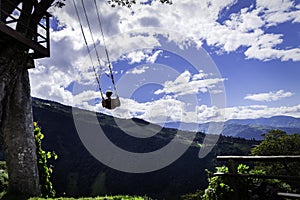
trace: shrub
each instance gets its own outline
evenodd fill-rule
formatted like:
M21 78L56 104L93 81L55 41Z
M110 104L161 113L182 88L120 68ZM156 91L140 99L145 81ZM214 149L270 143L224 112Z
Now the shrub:
M44 136L42 133L40 128L36 122L34 122L34 135L36 142L36 147L38 162L38 168L40 181L40 185L42 196L43 197L54 197L56 193L53 187L52 183L50 179L53 169L47 165L47 163L48 159L52 159L51 158L56 160L58 156L53 152L47 152L42 149L42 138L43 140Z
M0 164L0 193L3 194L7 191L8 187L8 175L6 167L5 161L1 161ZM2 196L1 194L0 196Z

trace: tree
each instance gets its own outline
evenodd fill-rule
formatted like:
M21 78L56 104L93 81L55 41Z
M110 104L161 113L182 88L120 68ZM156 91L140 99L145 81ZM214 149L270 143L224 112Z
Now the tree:
M251 154L254 155L266 156L287 155L300 155L300 135L298 134L292 134L288 135L286 132L279 130L271 130L267 135L266 133L264 140L257 146L251 150ZM282 174L293 175L297 172L298 172L300 176L300 170L299 166L297 171L297 165L294 164L296 163L291 163L283 162L285 163L269 164L269 162L265 168L266 169L268 174L272 174L277 175L281 173Z
M18 41L0 32L0 124L0 134L3 139L5 147L5 154L9 178L9 191L13 193L19 193L31 196L38 196L40 193L35 141L33 135L33 127L32 106L31 102L29 76L27 69L34 67L33 59L28 56L29 47ZM36 30L38 23L42 18L48 9L52 6L62 7L65 0L1 0L1 9L5 12L1 12L0 23L5 22L8 16L13 13L16 7L22 3L22 10L19 16L16 26L16 31L31 41L34 33L28 29ZM133 0L113 0L108 2L112 5L117 5L129 7L136 2ZM161 3L171 3L171 0L160 0Z
M300 134L292 134L288 135L286 132L279 130L271 130L267 135L266 133L264 140L257 146L250 151L252 155L268 156L285 155L300 155ZM257 163L256 168L264 170L267 174L274 175L300 176L300 161L298 162L288 162L266 163ZM300 184L294 184L294 182L287 181L290 185L296 188L300 188Z
M35 141L33 135L33 122L29 78L27 68L33 66L33 60L28 55L29 47L1 33L0 50L0 133L4 140L5 150L5 155L9 178L9 192L35 196L40 194ZM8 15L12 13L17 6L22 2L22 9L16 27L16 31L29 39L33 37L33 33L25 27L30 27L34 30L41 19L49 7L53 5L54 0L43 0L39 1L29 0L1 0L1 8L6 12L1 14L1 22L5 22ZM34 9L37 5L40 9ZM30 12L30 15L25 14Z

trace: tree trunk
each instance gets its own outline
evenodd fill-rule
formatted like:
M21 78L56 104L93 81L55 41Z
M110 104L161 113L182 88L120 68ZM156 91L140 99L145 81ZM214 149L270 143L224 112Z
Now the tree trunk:
M9 192L14 194L19 193L28 196L38 196L40 192L38 170L37 164L36 147L33 132L32 105L31 102L29 77L28 72L28 64L32 65L33 60L29 58L27 54L29 47L24 45L0 32L0 135L3 139L5 147L5 156L9 178ZM31 40L35 33L30 32L27 26L34 30L36 29L38 23L55 0L42 0L38 1L32 0L1 0L1 9L6 12L1 13L0 21L5 23L7 16L11 14L18 4L22 2L22 10L17 23L16 31Z
M4 139L5 149L5 157L8 170L9 180L9 192L16 194L20 194L30 196L36 196L40 194L35 141L33 134L32 103L31 102L29 77L25 61L27 60L26 54L21 49L16 42L11 43L4 50L0 51L0 132Z

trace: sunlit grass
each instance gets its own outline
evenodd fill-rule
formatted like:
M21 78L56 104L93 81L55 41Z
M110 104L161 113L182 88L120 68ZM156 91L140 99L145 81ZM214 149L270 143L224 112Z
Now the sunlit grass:
M92 197L75 198L67 198L63 197L57 198L46 198L48 199L42 198L31 198L28 200L145 200L150 198L148 198L140 197L123 195L119 195L117 196L110 196L98 197L90 198Z

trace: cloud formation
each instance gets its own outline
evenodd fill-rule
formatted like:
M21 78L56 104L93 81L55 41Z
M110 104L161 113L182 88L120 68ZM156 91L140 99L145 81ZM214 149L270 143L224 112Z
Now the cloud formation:
M145 73L148 68L149 70L149 66L144 66L140 67L137 67L130 70L125 73L129 74L140 74Z
M291 92L286 92L283 90L279 90L276 92L261 93L255 94L248 94L244 99L256 101L263 101L268 102L281 100L281 99L293 96L295 94Z
M204 40L209 46L219 47L221 51L227 52L231 52L235 51L241 47L244 47L244 54L247 58L263 60L278 59L285 61L289 60L296 61L300 61L300 50L298 45L284 47L284 37L283 33L270 33L268 30L281 24L287 23L295 27L300 21L299 14L300 10L298 1L292 0L283 1L279 0L270 1L264 0L251 1L250 7L243 7L239 10L231 11L231 7L239 2L235 0L214 1L208 0L199 2L192 0L186 0L184 1L177 1L171 6L162 6L156 3L146 6L133 6L134 14L129 16L125 13L120 26L120 30L125 31L130 31L131 27L138 29L145 29L148 27L158 27L170 31L169 35L170 39L176 41L178 44L184 42L185 38L189 38L199 46L201 46ZM227 18L222 19L223 13L229 13ZM143 23L144 18L147 18L148 23ZM186 36L184 39L180 35ZM159 23L155 22L159 19ZM175 31L175 34L170 33Z
M269 117L283 115L296 117L300 117L300 104L293 106L286 106L270 107L266 105L259 105L239 106L223 108L219 108L215 106L199 105L194 105L194 109L191 110L184 101L181 101L170 96L166 96L163 98L150 102L140 103L134 100L130 99L121 98L121 107L112 111L108 110L102 108L101 103L92 106L85 101L79 105L81 107L93 111L103 112L103 113L122 118L140 118L150 122L162 124L169 122L201 123L212 122L210 121L218 122L233 119L252 119L264 117L267 118Z
M127 60L129 64L139 63L143 61L146 62L151 63L155 63L155 62L160 54L162 53L162 50L158 50L153 53L152 50L138 50L126 54L122 56L122 59Z
M154 94L158 95L163 93L168 94L174 94L175 96L179 96L191 94L197 94L200 92L204 93L209 92L207 91L213 92L216 87L217 89L217 85L221 83L226 79L222 78L207 78L205 79L203 78L209 76L201 71L197 74L193 75L188 71L185 71L177 77L174 81L166 81L163 86L165 86L163 88L155 91Z
M162 51L153 51L153 47L161 47L161 42L156 30L165 30L164 35L170 42L174 42L180 48L188 48L192 44L200 47L205 43L217 52L234 52L238 50L248 59L289 61L300 62L300 50L298 42L293 46L285 46L285 36L283 32L273 32L269 30L286 22L292 28L300 25L300 5L298 0L253 0L251 6L235 10L230 9L239 1L233 0L211 1L181 0L176 2L171 6L162 5L156 1L152 1L152 5L135 5L132 9L118 8L113 9L103 1L99 1L103 23L103 27L111 61L127 60L130 64L144 62L155 63ZM60 30L51 30L51 58L41 59L36 64L36 69L30 70L30 77L33 96L56 101L66 104L106 113L121 117L138 117L155 122L166 120L193 122L204 122L212 120L221 120L221 113L225 111L227 119L267 117L275 115L288 115L299 117L300 105L275 107L250 105L225 108L220 108L206 105L196 106L197 116L186 107L186 103L175 98L177 96L210 92L215 94L221 91L215 86L224 82L225 78L213 78L201 71L197 74L192 74L186 70L174 80L170 80L164 83L163 88L155 91L155 94L163 94L161 99L154 101L142 103L129 99L122 98L122 107L113 113L102 108L100 104L92 105L88 102L99 97L97 93L89 90L76 94L71 93L69 87L73 82L85 84L95 84L95 79L80 30L79 24L72 3L68 3L61 9L53 9L52 13L59 21ZM92 30L101 55L102 64L105 63L103 44L97 20L95 9L90 1L85 1L87 9L94 11L88 13L92 26ZM250 94L244 98L248 100L267 102L276 101L294 95L294 93L281 90L274 92ZM133 69L127 73L140 74L146 71L148 66ZM91 37L87 34L88 45L91 49L96 63ZM80 0L76 0L81 16L83 16ZM83 19L83 28L88 34L88 28ZM124 34L128 32L133 32L136 34Z

